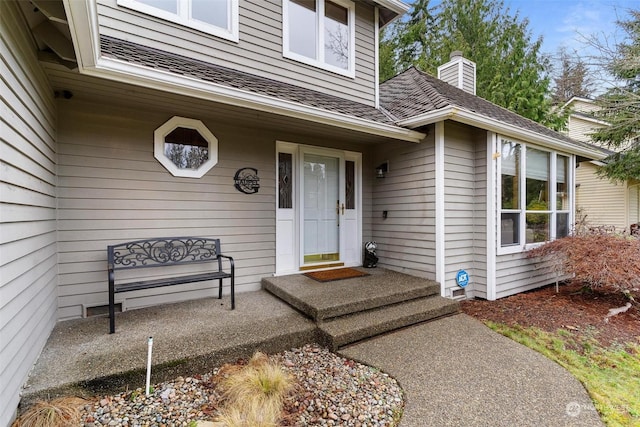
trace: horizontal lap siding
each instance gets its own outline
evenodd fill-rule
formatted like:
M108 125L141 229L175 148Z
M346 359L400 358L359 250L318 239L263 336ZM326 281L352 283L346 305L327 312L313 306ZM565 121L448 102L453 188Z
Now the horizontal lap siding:
M154 237L197 236L221 238L222 252L236 259L236 283L239 291L257 289L261 278L273 273L275 232L274 193L274 138L267 139L252 131L238 132L234 127L199 117L219 140L218 164L200 179L174 177L157 162L153 154L153 131L170 117L147 110L142 113L107 107L101 108L71 101L60 110L59 153L59 186L60 318L69 318L82 316L82 305L102 305L108 302L106 275L106 246L113 243ZM213 295L211 283L198 283L124 294L127 308ZM260 192L250 195L241 193L234 188L233 177L236 171L245 167L256 167L260 180ZM152 270L148 275L163 274Z
M528 259L525 252L513 254L503 255L498 255L496 261L496 297L501 298L533 289L553 283L564 278L557 275L556 272L550 264L546 263L542 263L532 259Z
M100 102L84 101L80 97L61 102L59 133L59 260L60 282L59 316L64 319L82 316L83 305L102 305L108 302L107 283L106 246L113 243L153 237L198 236L220 238L223 253L233 256L236 262L237 292L259 289L261 277L273 275L275 267L275 141L279 140L312 145L325 145L363 152L363 146L341 140L291 134L286 130L251 129L240 122L217 119L213 112L217 106L183 107L185 99L177 97L172 115L150 108L132 109L115 102L111 104L107 96L100 98ZM200 179L173 177L153 156L153 131L173 115L200 119L219 140L218 163ZM144 306L214 295L213 283L196 283L121 294L116 298L126 298L125 307L129 309ZM246 167L257 168L260 181L259 193L248 195L235 190L233 177L237 170ZM365 223L370 216L371 200L370 182L365 182L363 197ZM163 275L167 272L141 270L144 276ZM362 159L366 163L371 161L365 152ZM225 281L225 294L230 283Z
M2 1L0 5L0 106L0 173L0 192L1 226L0 239L0 385L0 425L9 425L19 402L19 392L56 322L56 208L55 150L56 124L55 103L50 86L37 60L36 48L18 7L14 2Z
M240 0L239 35L240 41L236 43L117 6L116 0L99 0L98 8L100 31L104 34L189 57L312 89L364 103L374 106L375 88L374 26L374 7L356 1L356 79L343 76L282 57L282 0Z
M579 186L576 190L576 199L577 221L583 221L589 226L615 226L618 231L623 231L630 225L626 223L626 186L623 184L614 184L606 179L601 179L595 174L599 167L588 162L582 162L576 170L576 182Z
M455 280L458 270L468 271L470 281L466 291L468 295L479 296L486 296L486 210L485 206L486 192L486 133L475 128L451 122L445 122L445 170L444 174L445 182L445 295L450 296L451 290L458 288Z
M426 140L419 144L401 143L392 143L378 147L372 169L384 161L389 161L389 171L384 179L376 179L373 183L373 207L372 216L373 238L378 244L379 266L424 277L435 279L435 153L433 137L429 136ZM387 219L383 219L382 215L385 210L389 213Z

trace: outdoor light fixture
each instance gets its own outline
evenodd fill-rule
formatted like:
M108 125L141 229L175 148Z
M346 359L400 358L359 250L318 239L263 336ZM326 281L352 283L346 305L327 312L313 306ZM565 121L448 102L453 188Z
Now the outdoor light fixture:
M388 162L385 162L376 167L376 178L385 178L386 174L388 171Z

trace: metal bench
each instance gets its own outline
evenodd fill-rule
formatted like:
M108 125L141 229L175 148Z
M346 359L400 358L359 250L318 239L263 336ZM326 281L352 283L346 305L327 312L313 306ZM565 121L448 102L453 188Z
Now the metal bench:
M110 334L115 332L115 294L125 292L211 280L218 280L218 298L222 299L222 280L230 277L231 310L235 309L235 298L234 294L235 270L233 258L220 253L220 240L195 237L170 237L131 241L107 246L108 266L109 301ZM116 283L115 271L147 268L168 267L189 264L201 264L210 262L216 267L213 271L148 280L128 281L121 283ZM230 267L229 272L223 271L223 258L228 260Z

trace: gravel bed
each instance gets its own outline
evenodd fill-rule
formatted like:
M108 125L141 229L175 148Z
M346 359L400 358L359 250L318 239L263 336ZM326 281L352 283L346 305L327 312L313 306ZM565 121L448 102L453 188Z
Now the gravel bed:
M306 346L270 356L294 376L297 382L294 392L286 400L283 426L352 426L356 427L393 426L399 421L404 405L404 398L402 390L395 379L377 369L341 357L317 345ZM97 399L94 403L86 405L82 412L82 425L86 427L115 426L152 426L159 427L182 426L193 426L197 420L215 420L222 398L216 386L222 372L219 367L210 373L186 378L179 377L175 380L153 385L153 393L147 398L143 388Z

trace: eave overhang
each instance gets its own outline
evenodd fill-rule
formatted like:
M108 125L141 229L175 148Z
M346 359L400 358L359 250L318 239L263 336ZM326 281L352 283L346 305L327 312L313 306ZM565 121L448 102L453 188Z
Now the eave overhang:
M100 51L100 37L96 2L92 0L63 0L78 63L78 70L82 74L197 98L300 119L312 122L383 137L417 143L425 138L426 134L410 129L344 114L221 85L142 66L111 58L102 57ZM384 3L397 4L402 3L394 0L385 0Z
M596 160L602 160L607 156L596 148L591 148L570 143L562 140L510 125L495 119L467 110L457 107L448 107L422 114L397 122L397 125L414 129L423 126L446 120L450 120L462 123L497 133L509 137L536 144L547 148Z

